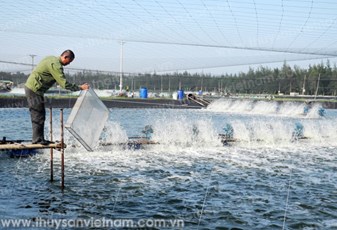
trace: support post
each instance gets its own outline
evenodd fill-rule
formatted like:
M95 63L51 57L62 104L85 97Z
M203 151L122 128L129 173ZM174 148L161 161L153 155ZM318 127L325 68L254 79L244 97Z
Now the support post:
M53 148L50 148L50 181L52 182L54 181L53 176ZM52 107L50 107L50 141L53 141L53 133L52 118Z
M320 80L320 72L318 78L317 83L316 90L314 99L315 101L318 93Z
M120 88L120 94L122 94L123 86L123 48L124 42L122 41L120 41L120 86L119 84Z
M34 59L37 55L32 54L28 55L32 58L32 72L34 68Z
M63 109L61 109L60 112L61 131L61 187L63 191L64 188L64 133L63 116Z

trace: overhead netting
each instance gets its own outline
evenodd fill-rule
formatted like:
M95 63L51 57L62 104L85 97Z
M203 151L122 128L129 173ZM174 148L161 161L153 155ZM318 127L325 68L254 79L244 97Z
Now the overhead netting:
M78 71L82 69L116 71L120 71L120 61L122 56L124 72L134 72L138 73L189 70L215 71L220 68L241 65L247 65L328 58L335 60L337 53L337 4L332 0L319 1L315 0L283 0L275 1L253 0L201 0L193 1L173 0L167 1L149 0L135 1L137 0L67 1L13 1L5 0L1 2L0 40L2 47L0 52L1 70L16 71L30 71L33 65L46 55L55 55L70 47L76 54L76 60L68 70ZM31 55L36 55L34 60Z

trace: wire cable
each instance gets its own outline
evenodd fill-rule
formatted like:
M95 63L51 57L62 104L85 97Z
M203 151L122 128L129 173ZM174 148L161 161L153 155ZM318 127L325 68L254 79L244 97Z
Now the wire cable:
M279 22L278 29L276 36L274 38L273 45L272 43L272 48L274 48L275 43L278 38L279 35L281 30L283 20L284 14L284 2L285 1L281 0L281 10L282 8L281 18Z
M257 47L259 47L259 19L257 10L256 5L256 4L255 0L253 0L254 8L255 12L256 24L256 39Z
M234 14L230 4L229 1L230 0L226 0L227 4L228 7L232 17L233 18L236 29L236 31L237 33L241 44L244 45L244 43L242 37L238 28L238 25L237 20Z
M311 1L311 6L307 17L305 22L302 26L300 30L295 37L290 43L288 47L289 50L290 48L294 43L302 34L304 30L304 28L307 24L311 16L312 11L314 2L314 0Z
M209 188L211 184L211 180L213 171L213 167L215 166L212 165L209 177L208 182L206 189L206 190L203 202L201 211L200 212L200 216L198 221L198 225L197 229L199 229L199 228L203 214L206 204L206 202L208 194Z
M203 28L197 20L196 22L196 20L184 5L178 0L177 1L179 4L185 11L191 20L195 21L194 22L204 34L205 35L215 44L217 44L217 40L216 42Z
M220 33L226 42L226 43L231 45L231 42L228 40L223 31L220 27L220 26L217 21L213 15L210 11L209 9L203 0L201 0L204 7L207 11L209 15L210 15L214 23L215 26L216 24L217 29Z
M310 42L307 46L302 49L302 51L307 49L317 42L327 33L331 30L332 26L336 24L337 20L337 16L330 24L317 38ZM323 50L325 48L321 48L319 51ZM330 46L325 47L328 48L332 46Z

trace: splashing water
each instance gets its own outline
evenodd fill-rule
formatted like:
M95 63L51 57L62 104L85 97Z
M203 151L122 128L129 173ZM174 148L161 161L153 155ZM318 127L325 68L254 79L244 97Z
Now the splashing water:
M266 101L262 101L226 99L219 99L212 102L207 108L207 110L215 112L224 112L232 114L240 114L263 115L273 115L294 117L298 117L317 118L321 116L320 111L322 109L322 105L316 104L308 109L308 105L304 103L296 102L288 102Z
M175 119L163 120L159 120L155 121L153 126L154 130L153 136L153 140L160 143L164 145L175 146L198 146L208 144L215 146L219 145L220 143L218 136L216 132L213 127L213 123L209 120L201 120L191 121L190 119L183 117L179 117Z

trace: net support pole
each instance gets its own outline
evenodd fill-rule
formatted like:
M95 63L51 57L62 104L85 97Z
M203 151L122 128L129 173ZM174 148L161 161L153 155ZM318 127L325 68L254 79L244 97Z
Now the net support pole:
M53 148L50 148L50 181L52 182L54 181L53 174ZM52 113L52 107L50 107L50 134L50 141L53 141L53 134Z
M63 115L63 109L60 110L60 115L61 131L61 188L63 191L64 187L64 173L65 175L64 168L64 132Z

